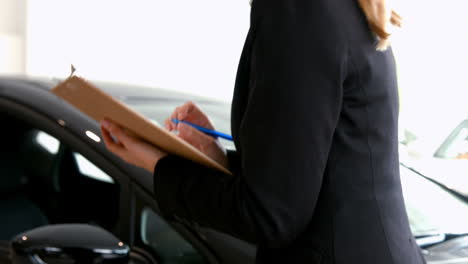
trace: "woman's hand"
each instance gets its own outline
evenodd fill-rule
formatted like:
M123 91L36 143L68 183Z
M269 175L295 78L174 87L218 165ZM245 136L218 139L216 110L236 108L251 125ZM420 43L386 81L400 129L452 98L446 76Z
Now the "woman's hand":
M127 133L117 124L107 119L106 119L101 122L101 131L106 147L113 153L125 161L136 166L143 168L154 174L154 169L158 161L168 154L151 145Z
M209 129L214 130L214 126L209 119L206 114L201 111L199 107L192 102L187 102L181 106L177 107L169 118L165 119L165 125L167 129L171 131L176 130L179 132L178 136L196 148L209 157L226 167L227 167L227 158L225 149L218 140L201 132L194 128L186 124L182 123L175 124L172 120L173 119L183 120Z

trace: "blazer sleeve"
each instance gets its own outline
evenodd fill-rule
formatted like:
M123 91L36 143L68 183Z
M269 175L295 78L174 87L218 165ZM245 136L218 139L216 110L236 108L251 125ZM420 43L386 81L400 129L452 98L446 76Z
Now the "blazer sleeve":
M229 176L178 157L170 155L160 160L155 168L155 194L162 211L167 215L180 217L207 227L213 228L250 242L270 247L281 247L290 243L306 228L312 217L317 202L330 149L341 109L343 77L346 69L346 46L332 9L327 0L308 1L302 0L255 0L262 18L257 26L252 53L251 76L254 80L249 88L249 99L241 124L239 136L235 139L241 152L228 154L234 176Z

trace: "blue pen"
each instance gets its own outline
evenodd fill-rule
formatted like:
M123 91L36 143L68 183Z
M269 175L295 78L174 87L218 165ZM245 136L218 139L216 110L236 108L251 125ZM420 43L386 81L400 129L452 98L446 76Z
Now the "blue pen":
M233 140L232 136L219 132L202 127L191 123L183 120L179 120L174 118L172 120L175 124L182 123L189 125L206 134L215 137L220 137L228 140L233 141Z

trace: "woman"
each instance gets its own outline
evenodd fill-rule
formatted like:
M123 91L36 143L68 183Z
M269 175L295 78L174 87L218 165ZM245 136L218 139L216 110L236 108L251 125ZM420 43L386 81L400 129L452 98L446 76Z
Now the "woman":
M125 134L115 123L103 122L102 133L109 149L127 161L154 173L155 194L162 210L167 217L184 218L204 226L210 227L258 245L257 263L305 263L416 264L424 262L410 230L400 187L397 134L398 102L395 66L392 52L388 47L387 24L400 24L398 15L390 11L383 0L254 0L251 12L251 25L239 66L232 106L232 131L237 151L226 152L212 139L183 124L175 125L167 120L166 127L180 131L180 136L230 168L235 176L229 176L176 156L170 155ZM189 103L176 109L172 116L212 128L208 118L193 104ZM116 137L119 143L112 141L111 134Z

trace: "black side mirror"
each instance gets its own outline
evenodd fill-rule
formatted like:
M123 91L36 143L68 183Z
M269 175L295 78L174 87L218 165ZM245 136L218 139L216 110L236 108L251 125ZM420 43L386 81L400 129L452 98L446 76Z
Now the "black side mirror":
M17 236L12 240L11 247L12 264L91 264L113 264L128 263L129 259L130 248L110 233L103 229L95 226L80 224L65 224L61 225L50 225L34 229L21 234Z

